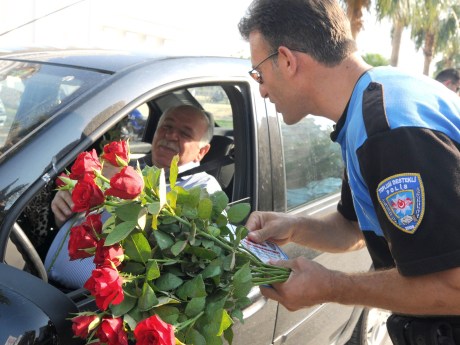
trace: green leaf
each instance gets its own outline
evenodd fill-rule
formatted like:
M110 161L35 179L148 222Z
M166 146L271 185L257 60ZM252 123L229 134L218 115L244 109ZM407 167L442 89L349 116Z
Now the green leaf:
M151 249L150 245L148 241L142 233L133 233L124 241L123 246L125 254L129 257L129 260L144 263L151 258Z
M175 289L180 286L183 282L183 280L175 275L170 273L165 273L160 276L154 283L158 290L163 291L170 291Z
M187 304L185 310L185 314L189 317L193 317L197 315L202 311L204 310L206 299L206 297L199 297L195 298L192 298Z
M235 266L235 253L231 253L225 257L223 263L223 269L226 271L233 271L233 270Z
M248 232L249 232L247 228L243 226L238 226L236 229L236 239L235 244L236 246L239 245L240 241L247 236Z
M208 320L207 324L203 327L203 331L202 334L206 339L206 344L209 345L219 345L223 344L221 337L217 336L218 331L219 333L220 325L220 320L219 318L214 316L213 318Z
M226 329L230 327L233 323L232 319L231 319L226 310L222 310L222 314L219 331L217 335L217 336L221 336Z
M234 293L235 298L247 296L253 286L252 282L252 278L251 271L249 267L249 263L245 263L238 271L236 271L233 277Z
M190 329L186 334L186 338L185 342L186 344L201 345L207 345L206 339L205 338L201 333L194 329Z
M154 232L153 230L153 234L159 247L163 250L168 248L171 247L174 243L174 242L173 238L169 235L159 230L155 230Z
M208 294L206 294L204 282L201 275L199 275L194 278L193 279L186 282L177 289L176 294L177 296L183 300L185 300L189 298L202 297L204 297Z
M175 304L180 304L180 301L167 296L160 296L158 299L158 303L156 307L159 307L164 305Z
M156 201L154 201L152 202L147 204L147 208L149 213L153 215L158 215L161 209L161 205L160 202Z
M222 214L219 214L215 220L216 225L220 228L226 227L228 223L228 220L226 216Z
M244 316L243 312L239 309L234 309L231 314L232 318L237 319L241 322L243 323L244 321Z
M222 258L218 258L214 260L201 272L203 279L204 279L217 276L221 274L222 272Z
M142 172L143 173L145 186L149 189L155 189L158 184L159 176L160 178L161 169L158 168L154 166L145 166Z
M171 189L173 189L175 186L177 179L178 171L178 167L179 155L175 155L172 160L170 165L170 169L169 180Z
M187 247L186 250L187 253L191 253L195 255L200 258L211 260L215 258L217 255L214 251L204 248L200 247L196 247L190 246L191 247Z
M160 277L160 270L158 264L156 260L148 260L146 271L146 280L150 281L156 279Z
M198 217L198 211L196 207L191 206L187 205L183 205L182 210L182 216L183 216L189 219L194 219Z
M174 324L178 320L180 313L180 312L178 308L166 305L155 308L155 312L163 321L168 323L170 324Z
M116 305L111 304L110 308L114 317L119 317L127 313L136 305L137 299L137 298L125 294L123 300L120 304Z
M195 243L196 229L196 225L193 221L192 226L192 227L189 233L189 235L187 239L189 243L189 244L193 246Z
M185 248L187 244L187 241L178 241L171 247L171 251L174 256L178 256Z
M226 300L226 298L221 296L212 296L212 298L209 298L206 305L205 310L205 312L208 318L214 318L214 316L218 314L225 304Z
M220 234L220 229L216 227L212 226L208 226L207 228L207 232L211 235L215 237L218 237Z
M123 319L124 322L128 325L130 329L135 329L136 325L137 325L137 321L135 320L131 314L124 314Z
M181 187L176 186L175 190L178 192L177 203L183 205L187 205L193 207L197 207L200 200L200 198L202 187L198 186L193 187L187 190Z
M137 224L137 220L135 221L129 221L123 222L115 226L115 227L112 232L109 233L105 241L105 246L109 246L119 242L123 240L136 228Z
M137 202L133 202L128 204L127 204L116 207L115 212L116 215L123 221L133 221L137 223L138 218L139 214L143 207L138 203Z
M224 332L224 337L226 340L228 344L232 344L234 336L233 330L230 326L230 328L227 328ZM241 322L243 322L242 320L241 318Z
M134 275L139 275L144 273L145 271L145 266L141 263L136 262L127 260L126 259L123 263L123 272L126 273Z
M251 209L251 207L249 203L239 203L232 206L228 209L227 214L229 222L233 224L237 224L243 221L248 215Z
M147 282L145 282L142 289L142 293L138 300L138 307L140 311L147 311L153 308L158 302L158 300L153 289L152 288Z
M213 207L211 199L207 198L206 198L199 200L198 211L198 218L202 219L207 220L211 218L212 210Z
M210 196L211 199L213 204L213 211L215 212L216 216L220 214L224 211L227 206L229 201L228 197L225 192L221 191L217 191Z

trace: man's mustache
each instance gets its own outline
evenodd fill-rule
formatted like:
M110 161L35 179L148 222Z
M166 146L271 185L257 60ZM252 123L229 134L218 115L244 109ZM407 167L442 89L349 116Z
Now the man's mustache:
M167 139L162 139L158 141L158 146L162 146L172 150L176 152L176 153L180 153L180 148L178 144L174 142L166 140Z

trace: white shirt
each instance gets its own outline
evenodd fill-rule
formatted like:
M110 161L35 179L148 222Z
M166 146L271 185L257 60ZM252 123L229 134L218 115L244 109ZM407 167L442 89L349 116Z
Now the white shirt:
M45 259L45 266L47 270L49 278L67 288L74 289L81 288L86 283L95 267L93 261L94 257L92 257L71 261L68 252L69 234L71 228L84 220L83 214L79 214L69 220L60 228L49 249ZM201 172L195 174L178 178L175 185L188 189L198 186L206 189L209 194L220 191L221 187L215 178L205 172ZM178 167L179 173L191 169L200 165L200 163L191 162ZM106 221L110 215L106 212L102 212L102 222ZM166 189L170 190L169 183Z

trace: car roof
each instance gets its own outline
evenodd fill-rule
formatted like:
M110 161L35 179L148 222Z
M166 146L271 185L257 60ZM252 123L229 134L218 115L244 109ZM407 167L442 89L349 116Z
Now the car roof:
M4 52L0 55L0 59L30 62L46 63L80 68L91 69L105 72L114 73L129 67L149 61L176 58L183 58L187 56L180 56L151 51L129 51L101 49L84 49L80 48L70 49L40 48L25 48L12 51Z
M0 58L10 60L33 62L47 63L63 65L88 69L92 69L111 72L116 72L130 66L142 63L148 60L158 60L166 57L150 53L144 53L121 51L98 49L64 49L66 50L38 48L38 49L14 52L1 55Z

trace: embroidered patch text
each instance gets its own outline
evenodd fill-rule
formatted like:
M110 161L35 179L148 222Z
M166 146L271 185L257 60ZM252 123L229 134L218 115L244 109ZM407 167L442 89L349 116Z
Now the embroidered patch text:
M387 217L394 226L406 233L413 234L417 229L421 223L425 209L425 199L423 183L420 174L416 173L405 173L391 176L380 182L377 189L377 197Z

